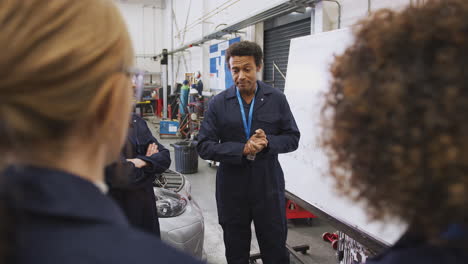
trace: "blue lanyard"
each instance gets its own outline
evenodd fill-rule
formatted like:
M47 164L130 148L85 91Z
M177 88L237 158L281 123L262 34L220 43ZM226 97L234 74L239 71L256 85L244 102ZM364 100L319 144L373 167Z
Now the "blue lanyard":
M249 140L251 127L253 116L253 112L255 101L256 89L254 96L254 97L251 103L249 113L249 118L247 123L244 108L241 97L239 91L240 90L236 87L237 96L239 103L242 117L243 121L244 129L246 136L246 140Z

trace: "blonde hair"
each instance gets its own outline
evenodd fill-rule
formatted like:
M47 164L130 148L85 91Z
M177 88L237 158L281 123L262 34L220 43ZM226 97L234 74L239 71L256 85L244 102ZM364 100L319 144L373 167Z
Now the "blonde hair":
M15 154L23 149L30 150L41 144L54 142L53 146L62 146L67 135L79 124L113 122L105 119L105 111L113 111L105 108L104 101L122 102L122 97L129 94L117 89L129 89L129 78L124 74L133 62L133 51L126 27L122 18L111 0L1 0L0 5L0 83L0 171L3 165L5 153ZM12 243L8 243L14 234L14 221L3 200L0 203L0 263L7 263L13 249ZM60 156L60 149L53 149Z
M43 141L53 140L57 141L64 137L76 123L92 118L100 118L97 114L107 98L115 96L115 87L131 89L122 85L115 85L125 81L124 72L133 64L133 52L130 39L124 22L116 6L109 0L29 0L25 1L11 0L0 1L0 45L1 49L0 58L0 151L11 150L13 143L19 148Z

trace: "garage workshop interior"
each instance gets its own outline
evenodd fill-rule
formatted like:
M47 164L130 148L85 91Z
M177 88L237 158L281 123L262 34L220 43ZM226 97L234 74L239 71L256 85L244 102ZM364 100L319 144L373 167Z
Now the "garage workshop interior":
M81 263L196 264L455 264L468 263L468 0L34 0L1 0L0 5L0 133L0 263L40 264Z

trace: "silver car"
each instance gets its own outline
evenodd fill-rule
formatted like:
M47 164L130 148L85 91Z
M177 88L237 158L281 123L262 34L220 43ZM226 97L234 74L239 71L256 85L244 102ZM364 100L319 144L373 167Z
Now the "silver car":
M157 199L156 203L159 219L161 234L161 239L170 245L201 259L203 254L204 232L204 220L202 211L191 195L191 187L190 183L185 176L177 172L170 170L166 170L154 183L154 191Z

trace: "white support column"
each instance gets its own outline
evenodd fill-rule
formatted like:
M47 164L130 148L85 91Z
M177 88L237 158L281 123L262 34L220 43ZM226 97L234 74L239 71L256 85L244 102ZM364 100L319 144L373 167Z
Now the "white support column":
M208 91L211 89L210 84L210 57L209 43L211 42L206 42L201 45L202 52L201 71L204 91ZM201 37L205 36L206 33L209 33L210 29L210 24L206 23L202 23L202 32ZM207 0L203 0L202 2L203 6L202 10L207 10L209 6L206 2L207 2Z
M254 41L264 50L264 22L260 22L260 23L255 24L255 31L254 35L255 37ZM262 67L260 72L257 75L257 79L261 81L263 80L263 73L264 67Z
M323 24L324 16L323 3L322 1L315 4L315 8L313 13L312 11L313 16L311 20L312 20L312 26L311 24L312 32L310 33L315 34L323 32Z
M161 65L162 73L162 77L163 95L163 119L167 119L168 115L168 106L167 102L168 98L167 99L168 83L168 65Z
M174 0L170 0L170 11L169 9L170 14L171 34L170 42L171 46L171 51L174 50L174 27L175 19L173 11L174 9ZM176 79L174 67L175 63L174 62L174 55L172 54L170 55L171 75L171 95L176 89ZM169 84L169 79L168 82Z

